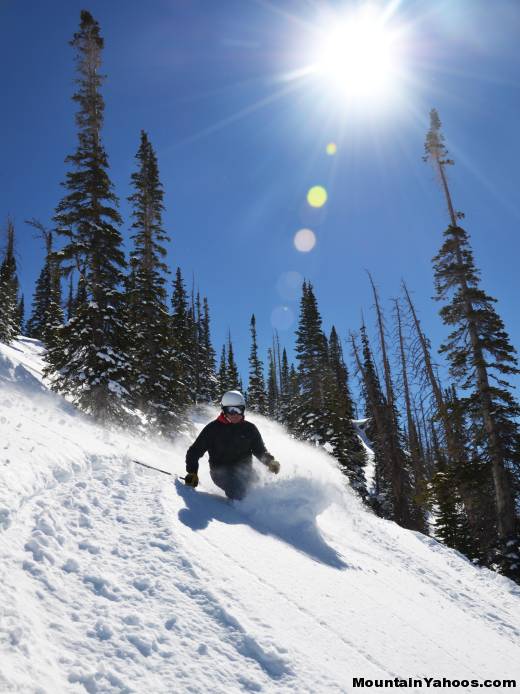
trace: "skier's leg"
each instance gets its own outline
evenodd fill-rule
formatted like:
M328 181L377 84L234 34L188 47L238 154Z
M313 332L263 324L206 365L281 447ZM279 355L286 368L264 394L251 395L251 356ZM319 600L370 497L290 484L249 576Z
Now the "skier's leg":
M233 469L231 494L231 498L242 500L247 494L251 485L256 477L256 476L251 463L241 465L237 465Z
M224 467L219 467L210 469L210 475L215 485L222 489L225 493L228 498L232 498L230 495L231 489L231 485L232 481L230 477L228 469Z
M249 488L256 478L256 474L253 469L252 464L248 463L229 466L224 466L216 468L210 470L211 477L215 484L223 490L228 498L240 500L244 498L248 492Z

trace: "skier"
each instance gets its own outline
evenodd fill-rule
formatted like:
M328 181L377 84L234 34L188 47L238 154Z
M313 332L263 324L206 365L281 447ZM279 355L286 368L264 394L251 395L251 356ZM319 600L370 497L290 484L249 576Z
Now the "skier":
M253 465L252 456L255 455L273 474L278 474L281 466L267 450L257 427L244 419L245 401L240 391L227 391L221 399L222 410L218 418L205 426L186 454L186 471L185 484L194 487L198 486L198 476L199 460L207 451L209 455L210 474L214 483L223 490L229 499L242 499L246 495L250 486L257 478Z

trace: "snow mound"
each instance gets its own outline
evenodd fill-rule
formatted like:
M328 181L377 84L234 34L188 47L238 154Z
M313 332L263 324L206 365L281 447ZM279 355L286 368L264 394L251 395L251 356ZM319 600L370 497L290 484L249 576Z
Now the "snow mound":
M16 342L11 346L2 345L2 350L0 353L0 384L3 388L8 385L15 385L19 389L23 388L25 391L42 392L46 390L42 382L41 372L43 363L41 357L43 351L41 345L38 341L28 338L24 338Z

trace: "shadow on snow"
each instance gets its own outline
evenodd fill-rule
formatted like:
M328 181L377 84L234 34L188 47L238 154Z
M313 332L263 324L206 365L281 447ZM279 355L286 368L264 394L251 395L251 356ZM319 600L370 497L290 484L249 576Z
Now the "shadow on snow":
M185 525L195 531L203 530L213 521L234 525L247 525L263 535L270 535L284 542L318 562L340 570L346 569L347 565L336 551L325 542L317 524L317 517L330 505L331 500L327 495L325 486L317 481L300 478L296 478L253 488L247 497L242 501L229 501L223 496L202 491L197 491L187 487L177 479L175 482L177 492L182 498L187 506L178 513L179 520Z

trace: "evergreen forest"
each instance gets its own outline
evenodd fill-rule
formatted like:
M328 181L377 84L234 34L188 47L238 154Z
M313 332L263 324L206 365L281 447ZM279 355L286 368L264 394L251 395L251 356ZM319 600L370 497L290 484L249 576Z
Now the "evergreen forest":
M141 428L143 435L173 437L190 433L190 412L198 406L217 405L223 392L234 388L244 392L249 411L278 421L293 437L322 448L335 459L349 484L378 516L432 537L465 555L471 562L491 568L520 583L520 408L511 379L520 374L516 350L512 345L495 299L487 293L461 212L450 191L448 169L456 174L437 111L432 108L424 153L425 163L433 168L440 185L439 205L447 206L446 229L439 229L439 249L432 261L434 291L445 338L438 354L433 352L414 302L412 289L403 281L400 294L387 311L378 291L377 278L366 274L374 302L359 324L342 334L336 325L326 330L318 302L319 288L306 278L301 288L298 323L293 345L283 344L275 330L266 354L260 354L254 305L251 310L249 372L240 374L230 332L224 345L212 344L210 298L189 287L180 267L170 274L167 248L170 238L163 222L164 194L158 157L146 129L136 134L133 171L129 171L131 218L123 221L103 139L104 100L102 60L104 41L98 21L85 9L71 43L75 59L76 148L66 157L61 200L57 200L52 221L29 220L46 253L31 299L22 296L17 270L15 224L9 217L4 225L0 273L0 341L9 345L21 334L41 341L46 348L46 377L55 391L65 396L83 412L108 426ZM131 228L131 251L123 251L122 227Z

